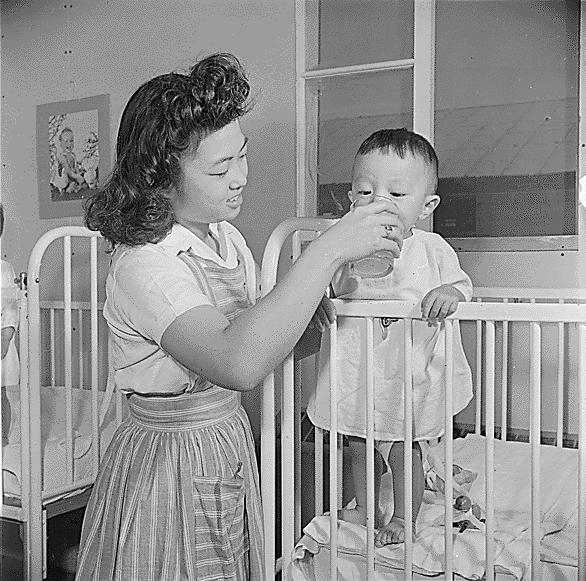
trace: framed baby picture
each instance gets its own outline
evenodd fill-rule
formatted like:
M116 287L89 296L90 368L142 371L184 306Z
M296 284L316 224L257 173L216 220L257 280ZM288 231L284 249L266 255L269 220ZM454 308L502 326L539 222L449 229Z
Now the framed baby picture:
M39 214L41 219L79 216L83 215L83 201L90 196L105 180L110 170L109 121L109 95L104 94L81 99L37 105L37 165L39 200Z

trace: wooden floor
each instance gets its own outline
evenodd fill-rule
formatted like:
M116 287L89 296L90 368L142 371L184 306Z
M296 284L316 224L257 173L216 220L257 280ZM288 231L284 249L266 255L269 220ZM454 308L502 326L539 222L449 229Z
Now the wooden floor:
M48 581L73 581L75 574L75 564L84 508L80 509L48 519L47 542L47 553ZM1 520L0 525L0 580L5 581L24 581L23 572L23 551L19 524L12 521Z

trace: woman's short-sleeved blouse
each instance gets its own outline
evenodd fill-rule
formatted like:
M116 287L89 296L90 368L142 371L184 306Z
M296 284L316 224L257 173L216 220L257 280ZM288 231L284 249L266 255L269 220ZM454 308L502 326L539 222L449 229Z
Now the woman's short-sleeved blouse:
M149 393L182 393L191 389L199 377L172 358L160 346L161 337L167 328L176 318L194 307L212 304L188 267L178 256L181 252L188 251L229 268L237 267L239 253L244 259L248 289L256 289L254 260L240 232L227 221L210 225L211 234L220 242L221 256L212 251L204 242L185 227L175 224L167 237L158 243L136 247L120 246L114 251L106 283L106 299L104 314L110 328L112 347L112 363L116 388L126 392Z

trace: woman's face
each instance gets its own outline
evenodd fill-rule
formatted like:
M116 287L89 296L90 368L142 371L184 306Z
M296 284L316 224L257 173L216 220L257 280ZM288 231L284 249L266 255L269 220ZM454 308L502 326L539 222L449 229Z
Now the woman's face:
M209 224L225 220L231 220L238 216L243 199L242 192L247 182L248 169L247 154L247 138L243 135L238 120L203 138L195 152L186 154L180 162L181 180L171 201L177 221L204 238L207 234Z

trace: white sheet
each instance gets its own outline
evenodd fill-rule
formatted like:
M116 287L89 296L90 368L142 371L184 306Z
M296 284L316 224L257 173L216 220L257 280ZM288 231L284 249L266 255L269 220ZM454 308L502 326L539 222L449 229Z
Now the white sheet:
M329 578L329 547L324 548L308 559L301 566L299 561L290 567L291 579L295 581L322 581ZM337 581L356 581L365 578L365 559L363 555L353 554L339 555ZM542 581L577 581L577 567L546 562L542 562ZM395 569L377 564L373 581L404 581L404 569ZM436 576L414 572L413 580L445 580L445 576L440 575ZM503 572L496 572L494 581L512 581L515 577Z
M517 579L530 578L531 533L530 528L530 445L518 442L503 442L495 440L494 498L495 502L495 563L499 572L508 574ZM576 535L567 534L577 510L577 450L541 446L541 528L543 557L549 561L576 566ZM426 493L417 523L418 535L413 547L414 570L425 575L434 575L443 572L444 529L443 524L443 500L438 493ZM485 553L485 540L482 531L468 529L462 533L454 532L454 571L467 579L481 579L484 573ZM471 498L484 507L485 489L484 464L485 438L472 435L454 441L454 463L479 473L470 490ZM293 569L303 577L313 568L311 556L329 547L329 515L315 518L304 530L304 536L295 548ZM340 555L366 556L366 535L364 527L341 522L338 529L338 542ZM390 571L403 568L403 544L375 549L377 569ZM348 579L361 577L360 571L347 572ZM329 565L324 574L329 577Z
M64 387L41 387L41 435L43 451L43 489L49 491L66 484L67 473L66 466L66 431L65 406L66 396ZM93 458L91 428L92 424L91 413L91 390L72 388L72 415L74 446L74 480L81 480L92 476ZM4 494L13 497L19 497L21 489L20 474L20 400L18 386L11 386L6 389L11 406L11 422L8 445L3 448L2 467ZM115 411L113 399L100 427L100 449L103 454L109 443L115 429ZM98 406L100 406L104 395L101 391L98 395Z

